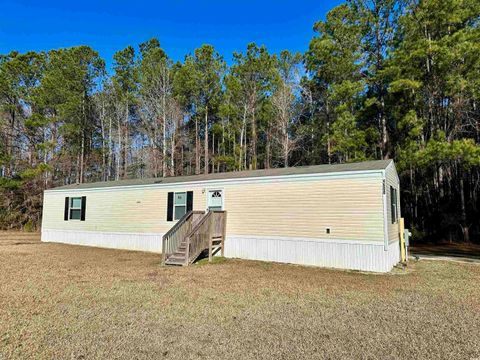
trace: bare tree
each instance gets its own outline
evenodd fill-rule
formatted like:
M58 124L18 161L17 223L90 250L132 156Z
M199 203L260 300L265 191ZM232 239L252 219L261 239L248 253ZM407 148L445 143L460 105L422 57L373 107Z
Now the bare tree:
M290 154L297 146L297 139L293 137L293 128L298 117L300 110L298 95L301 90L300 83L301 77L299 65L301 60L300 54L292 54L287 51L282 51L276 65L278 73L278 77L272 98L272 102L275 113L273 136L281 149L281 157L284 167L288 167Z
M141 81L142 87L140 98L140 118L143 124L142 128L147 136L153 151L150 152L153 157L152 161L156 164L156 155L161 153L161 176L165 177L174 172L174 164L175 150L174 141L176 129L179 122L180 110L173 96L173 88L171 72L171 62L165 57L154 58L150 53L150 57L144 60L142 67L143 72ZM153 176L159 176L159 168L155 166ZM174 144L169 145L169 141Z

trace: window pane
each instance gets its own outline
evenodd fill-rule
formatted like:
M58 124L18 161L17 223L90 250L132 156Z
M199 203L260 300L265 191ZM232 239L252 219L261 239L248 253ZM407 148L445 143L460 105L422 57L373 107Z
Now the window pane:
M395 190L391 185L390 188L390 193L391 211L391 220L392 224L396 222L397 220L396 201L396 195Z
M70 212L70 219L73 219L80 220L81 216L81 210L79 209L71 209Z
M174 219L177 220L181 219L181 217L185 215L186 211L186 206L175 206L175 215Z
M81 198L71 198L71 202L70 207L73 208L81 208Z
M186 205L186 192L181 192L179 193L175 193L175 205Z

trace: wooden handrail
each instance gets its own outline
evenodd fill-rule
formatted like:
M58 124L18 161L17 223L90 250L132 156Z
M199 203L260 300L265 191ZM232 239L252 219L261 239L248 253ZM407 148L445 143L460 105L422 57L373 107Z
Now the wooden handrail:
M202 214L204 213L201 211L189 211L175 224L174 225L167 233L163 235L163 237L167 237L169 236L178 229L178 227L182 225L185 221L191 217L193 213L197 213Z
M189 233L186 236L186 250L185 265L188 265L192 262L199 256L201 252L207 248L209 249L209 257L211 260L211 250L212 244L211 244L213 237L222 237L222 247L224 243L225 230L226 212L224 211L209 211L197 224L193 226Z
M209 211L202 217L190 231L186 236L186 238L187 238L194 234L200 227L203 223L204 223L210 218L213 211Z
M201 211L189 211L162 237L162 264L165 264L166 257L171 254L177 249L179 245L185 238L185 234L190 232L191 227L195 225L195 215L200 215L205 214Z

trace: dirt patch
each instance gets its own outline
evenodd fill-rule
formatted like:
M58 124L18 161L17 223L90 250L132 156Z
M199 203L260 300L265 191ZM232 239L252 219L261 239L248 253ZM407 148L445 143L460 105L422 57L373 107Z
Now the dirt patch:
M470 359L480 357L480 265L443 262L411 262L407 269L383 275L249 261L223 260L216 263L189 267L164 268L160 266L161 255L155 254L46 243L40 243L36 235L0 234L0 358L143 359L294 359L303 358L382 359L413 358L432 359L445 358Z

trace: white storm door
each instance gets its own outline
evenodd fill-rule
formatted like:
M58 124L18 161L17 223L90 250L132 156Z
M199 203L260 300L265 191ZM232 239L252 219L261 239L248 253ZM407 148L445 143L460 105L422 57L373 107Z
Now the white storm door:
M207 205L209 211L219 211L223 210L223 190L208 190L208 194Z

